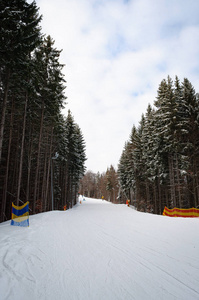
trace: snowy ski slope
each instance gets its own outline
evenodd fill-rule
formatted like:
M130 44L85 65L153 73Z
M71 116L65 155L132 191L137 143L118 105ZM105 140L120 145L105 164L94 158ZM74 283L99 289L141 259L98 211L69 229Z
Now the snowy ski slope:
M141 213L125 205L115 205L105 201L87 198L82 203L67 211L56 211L30 216L30 227L26 228L10 226L10 222L0 223L0 300L7 300L117 300L129 300L133 299L140 300L174 300L194 300L199 299L199 219L172 218Z

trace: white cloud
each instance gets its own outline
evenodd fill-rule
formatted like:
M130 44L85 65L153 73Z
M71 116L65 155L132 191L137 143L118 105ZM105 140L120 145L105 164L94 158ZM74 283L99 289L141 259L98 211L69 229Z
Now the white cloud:
M125 142L129 137L133 124L137 126L142 114L146 112L148 103L153 104L161 80L169 75L174 78L177 74L182 81L185 76L190 80L197 91L199 91L198 73L199 69L199 21L198 16L199 2L192 0L176 0L172 1L162 0L132 0L128 1L114 0L38 0L37 4L43 16L42 28L44 33L49 34L55 39L57 49L63 49L60 61L66 65L64 70L67 83L66 94L68 98L68 104L65 111L71 110L85 137L88 158L87 167L95 172L103 172L112 164L116 167Z

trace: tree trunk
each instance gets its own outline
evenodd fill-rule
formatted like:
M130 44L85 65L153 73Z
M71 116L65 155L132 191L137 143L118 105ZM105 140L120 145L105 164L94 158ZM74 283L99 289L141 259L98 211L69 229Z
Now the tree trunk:
M195 176L194 177L194 181L193 179L194 185L194 207L196 208L198 206L199 192L199 182L198 177L197 162L197 158L194 154L193 165L193 171Z
M159 206L159 214L163 213L162 212L162 198L161 187L159 173L158 175L158 192ZM159 172L159 170L157 171Z
M41 118L40 125L39 141L38 143L37 160L36 166L35 177L34 189L33 202L33 214L35 214L36 204L37 193L38 185L38 178L39 174L40 160L41 145L42 137L43 126L44 110L44 103L43 101L42 106Z
M10 131L9 138L8 151L7 156L6 171L4 184L3 193L2 201L1 218L1 222L3 222L4 221L6 205L7 191L8 182L9 166L10 160L11 144L12 140L13 124L13 120L14 102L12 102L11 116L10 119Z
M44 170L42 184L41 200L42 212L43 210L45 195L46 184L47 176L47 170L48 156L48 152L46 147L44 162Z
M182 200L181 189L180 178L179 171L178 160L177 153L175 153L176 166L177 182L178 189L179 203L179 208L182 208L183 207Z
M47 208L48 201L47 203L48 198L50 198L51 193L49 193L50 189L49 190L50 183L49 185L50 181L51 175L50 177L51 165L52 150L53 136L53 126L51 130L50 141L50 147L48 161L48 166L46 182L46 189L44 197L44 211L45 211L49 210Z
M25 132L26 126L26 121L27 109L28 99L28 95L26 91L25 102L24 112L23 125L22 135L21 148L20 158L19 169L18 179L17 188L17 206L19 205L21 184L22 174L23 157L24 149Z
M146 211L149 212L150 212L150 198L149 185L147 179L145 184L146 190L146 205L147 203L146 207L147 207Z
M30 184L30 179L31 169L32 153L32 135L30 132L29 137L29 144L28 159L28 164L27 169L28 167L27 181L26 192L26 196L27 200L29 200L29 196Z
M156 215L157 213L157 196L156 189L156 185L154 182L154 188L153 186L154 190L154 211Z
M176 200L175 189L174 174L173 158L172 154L169 154L168 160L169 166L169 172L170 186L170 190L171 198L172 206L175 207L176 207Z
M3 138L5 123L6 112L7 102L9 86L10 71L8 68L6 76L6 82L4 92L3 102L2 107L1 124L0 125L0 161L1 163L2 150L3 142Z

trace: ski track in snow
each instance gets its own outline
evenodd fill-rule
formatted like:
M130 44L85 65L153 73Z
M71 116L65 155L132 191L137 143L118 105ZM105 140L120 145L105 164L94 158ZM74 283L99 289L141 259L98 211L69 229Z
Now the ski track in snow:
M124 205L115 205L105 201L87 198L81 204L77 204L73 209L65 211L56 211L30 216L30 228L25 228L10 226L10 222L0 223L0 300L21 300L25 299L34 300L116 300L157 300L199 300L199 219L172 218L141 213Z

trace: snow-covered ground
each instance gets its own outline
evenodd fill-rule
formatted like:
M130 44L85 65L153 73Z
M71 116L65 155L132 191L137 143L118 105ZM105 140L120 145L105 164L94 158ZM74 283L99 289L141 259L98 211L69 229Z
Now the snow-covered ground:
M113 300L117 299L122 300L150 300L171 299L186 300L199 299L199 219L177 218L172 218L141 213L125 205L116 205L100 200L86 198L72 209L67 211L56 211L30 216L30 227L26 228L10 226L10 222L0 223L0 300L45 300Z

